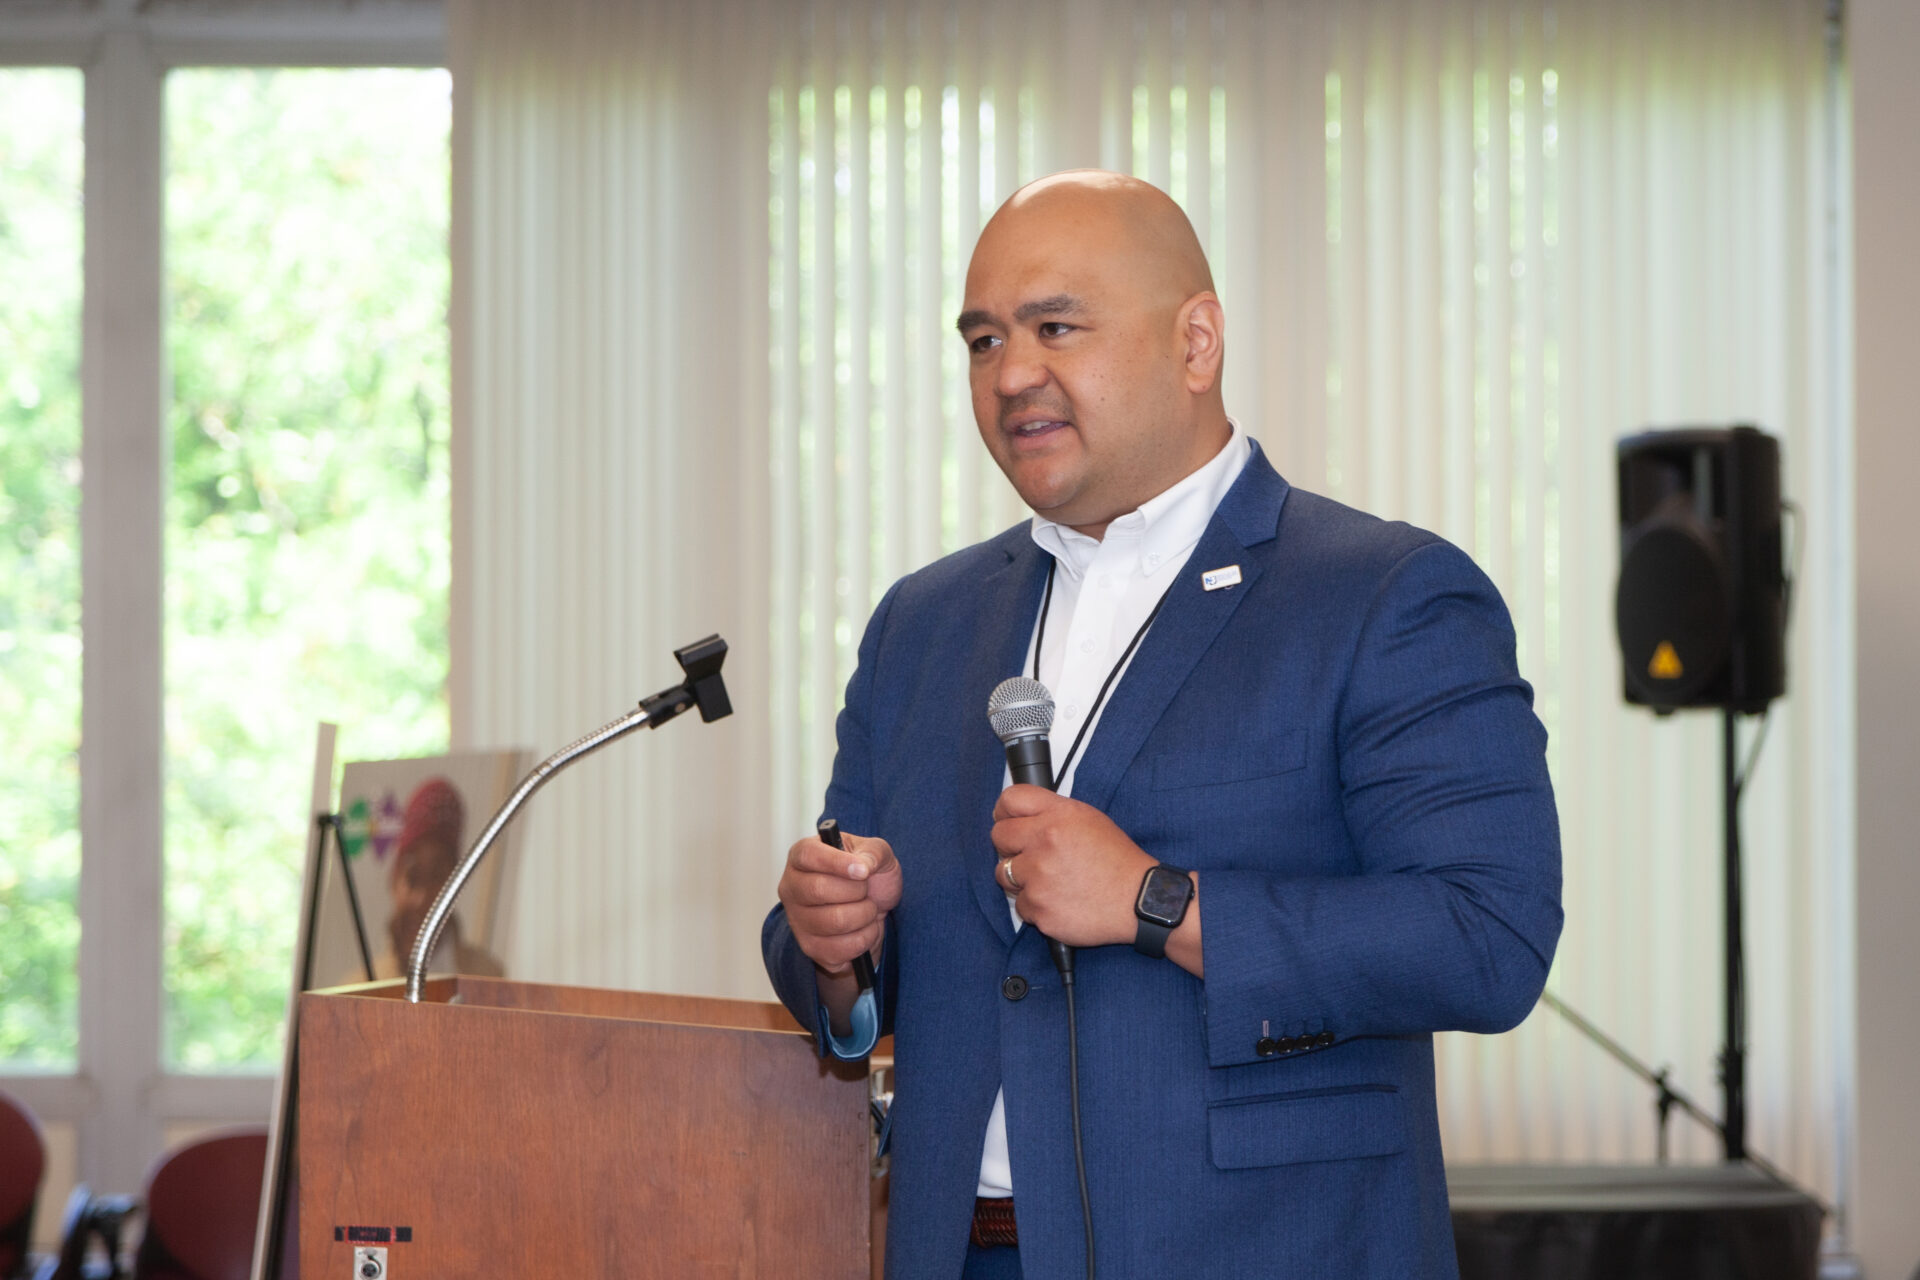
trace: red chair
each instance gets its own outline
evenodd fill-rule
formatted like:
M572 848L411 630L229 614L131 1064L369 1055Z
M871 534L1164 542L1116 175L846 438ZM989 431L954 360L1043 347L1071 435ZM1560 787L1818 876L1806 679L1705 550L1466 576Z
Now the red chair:
M45 1146L38 1123L26 1108L6 1092L0 1090L0 1280L10 1280L26 1274L34 1215L45 1169Z
M149 1178L146 1199L146 1226L133 1269L134 1280L248 1280L267 1152L267 1130L258 1126L226 1131L199 1139L164 1156Z
M127 1196L93 1196L84 1185L76 1188L69 1202L61 1252L44 1266L37 1280L122 1280L127 1276L120 1244L126 1223L144 1211L145 1223L131 1273L135 1280L248 1280L266 1154L267 1134L263 1126L227 1130L192 1141L162 1157L149 1176L145 1203Z

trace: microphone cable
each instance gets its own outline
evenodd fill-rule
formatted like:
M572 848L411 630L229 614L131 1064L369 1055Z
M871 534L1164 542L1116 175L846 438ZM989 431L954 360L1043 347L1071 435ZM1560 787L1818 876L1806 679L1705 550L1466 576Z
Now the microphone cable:
M1073 949L1049 939L1055 964L1061 978L1065 998L1068 1036L1072 1135L1079 1194L1081 1203L1087 1262L1086 1269L1088 1280L1096 1280L1095 1242L1083 1146L1078 1062Z
M1074 948L1049 937L1049 950L1062 982L1066 1006L1069 1056L1071 1119L1075 1164L1084 1228L1088 1280L1096 1280L1095 1241L1083 1145L1075 993ZM1068 771L1116 682L1163 607L1172 588L1171 582L1155 603L1104 680L1059 769L1047 787L1057 790L1057 780ZM1049 568L1033 649L1033 681L1039 685L1039 666L1058 565L1057 559Z

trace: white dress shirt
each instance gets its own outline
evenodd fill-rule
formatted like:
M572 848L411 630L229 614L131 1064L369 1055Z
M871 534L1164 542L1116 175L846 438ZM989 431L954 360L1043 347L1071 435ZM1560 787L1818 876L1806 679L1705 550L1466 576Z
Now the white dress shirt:
M1049 738L1057 770L1065 762L1057 792L1070 796L1074 774L1098 727L1096 697L1114 666L1187 561L1213 515L1250 456L1251 447L1241 427L1230 419L1232 438L1211 461L1137 509L1112 521L1099 541L1036 514L1032 521L1032 539L1057 562L1039 662L1039 679L1053 694L1056 710ZM977 1194L983 1198L1013 1195L1003 1095L997 1091L983 1146ZM1095 718L1072 761L1064 758L1091 714ZM1007 900L1016 931L1024 926L1010 895ZM1032 640L1022 674L1032 671Z

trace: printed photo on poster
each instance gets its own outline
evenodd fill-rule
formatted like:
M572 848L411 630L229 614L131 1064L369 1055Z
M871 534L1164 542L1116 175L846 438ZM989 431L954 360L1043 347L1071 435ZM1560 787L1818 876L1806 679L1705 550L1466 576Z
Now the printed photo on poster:
M338 847L328 851L313 970L319 985L339 985L370 980L386 980L404 977L413 942L435 898L477 834L509 795L526 765L525 751L462 753L430 758L346 763L339 800ZM503 976L498 934L503 869L513 856L516 832L510 826L469 881L429 963L429 972ZM367 944L363 954L355 924L354 897ZM353 893L341 873L342 850Z

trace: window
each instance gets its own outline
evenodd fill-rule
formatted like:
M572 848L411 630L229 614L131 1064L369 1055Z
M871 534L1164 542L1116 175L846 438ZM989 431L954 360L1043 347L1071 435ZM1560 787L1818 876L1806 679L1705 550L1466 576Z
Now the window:
M165 1061L180 1068L276 1067L307 834L303 817L316 721L341 723L343 751L359 759L445 750L449 530L447 285L449 81L444 71L204 69L171 72L166 88L166 255L171 474L166 533Z
M443 39L439 0L154 1L133 5L0 6L0 967L0 1083L40 1116L54 1161L33 1238L51 1246L72 1173L98 1188L134 1189L164 1142L203 1127L266 1116L294 931L315 720L338 719L346 751L373 754L437 747L446 741L448 77L443 70L253 71L255 65L439 68Z
M79 505L80 491L81 75L70 69L0 69L0 492L0 726L0 982L0 1062L36 1069L71 1068L77 1058L78 822L81 663Z

